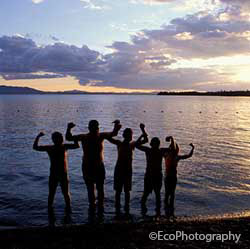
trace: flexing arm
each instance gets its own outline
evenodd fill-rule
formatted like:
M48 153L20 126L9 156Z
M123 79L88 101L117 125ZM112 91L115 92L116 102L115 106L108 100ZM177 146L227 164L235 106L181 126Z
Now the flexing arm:
M174 149L175 151L177 148L177 144L175 142L173 137L171 136L169 136L165 138L166 143L167 142L170 142L170 144L168 148L161 148L161 152L162 151L164 157L166 157L170 151Z
M148 143L148 137L143 135L142 135L136 140L135 145L137 147L144 144Z
M148 135L145 129L145 124L141 123L140 126L141 132L142 130L142 136L143 134L146 138Z
M66 134L66 140L71 141L80 141L84 139L85 135L85 134L74 135L74 136L72 135L71 130L74 126L75 128L75 124L71 122L72 123L68 123Z
M146 152L150 150L150 147L141 145L137 145L136 148L144 152Z
M108 140L108 141L113 144L117 145L121 143L121 141L113 138L111 137L106 139Z
M66 149L78 149L80 147L78 141L76 140L74 140L74 144L65 144Z
M188 159L188 158L192 157L194 149L194 145L192 143L188 144L191 146L191 150L189 154L185 155L178 155L178 160Z
M135 145L136 147L146 143L148 142L148 135L145 130L145 125L141 123L140 126L141 132L142 130L142 135L136 140Z
M35 139L33 146L33 149L37 151L47 151L49 147L50 146L40 146L38 145L40 137L44 136L45 134L42 132L40 132Z
M166 140L165 138L166 142L170 142L170 144L169 148L172 149L176 149L176 144L173 137L172 136L168 136L167 138L166 136Z
M118 135L119 130L121 129L122 125L121 125L119 120L116 120L112 123L114 123L114 127L112 132L102 132L101 134L104 139L108 139Z

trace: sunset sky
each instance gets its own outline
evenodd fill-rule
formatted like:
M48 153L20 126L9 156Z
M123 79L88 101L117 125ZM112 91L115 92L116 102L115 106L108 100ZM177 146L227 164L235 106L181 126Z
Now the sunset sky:
M73 0L0 0L0 85L19 86L27 86L42 90L56 91L77 89L91 91L124 91L183 90L213 91L220 90L245 90L250 88L250 0L244 0Z

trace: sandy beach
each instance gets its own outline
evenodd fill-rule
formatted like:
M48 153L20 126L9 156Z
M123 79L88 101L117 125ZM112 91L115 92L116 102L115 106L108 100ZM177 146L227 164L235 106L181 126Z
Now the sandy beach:
M250 222L250 217L219 218L214 217L210 218L179 218L175 220L163 218L157 220L152 217L139 222L134 222L130 220L118 220L115 222L102 224L97 222L89 224L79 225L71 225L56 227L29 228L2 230L0 233L1 248L23 249L34 248L86 248L178 248L192 248L196 249L201 248L250 248L250 240L249 236ZM176 232L182 233L190 236L188 240L177 239L165 241L162 236L159 240L149 240L149 234L156 231L160 234L176 234ZM233 237L233 234L242 234L237 244ZM197 237L203 234L198 241L194 239L195 233ZM222 234L223 234L225 241L218 240ZM229 234L231 234L230 240L226 240ZM214 240L212 240L211 234L214 234ZM169 239L173 239L170 235Z

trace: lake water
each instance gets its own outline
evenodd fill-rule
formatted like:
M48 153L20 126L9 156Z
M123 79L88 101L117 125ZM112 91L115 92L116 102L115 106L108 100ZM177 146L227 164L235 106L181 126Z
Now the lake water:
M250 98L240 97L199 97L115 95L30 95L26 96L8 95L0 95L0 102L0 226L15 226L44 225L48 224L47 213L47 204L49 163L47 153L32 151L32 145L35 137L41 129L47 135L41 139L41 144L51 144L50 136L53 131L59 131L65 134L67 123L71 121L77 124L72 134L86 132L89 119L99 119L101 131L110 131L113 127L111 123L116 119L120 119L124 128L131 127L134 131L135 139L140 134L139 123L144 122L150 137L159 136L164 147L166 135L171 135L175 137L181 149L181 154L190 152L188 144L191 142L196 146L194 156L190 159L179 162L178 170L178 184L176 192L176 215L180 216L203 215L210 215L240 212L250 209ZM87 221L88 205L86 188L82 178L81 167L82 149L68 152L69 162L69 170L73 212L72 223L83 223ZM105 142L105 155L106 177L105 190L106 194L105 205L105 217L114 217L114 204L113 175L117 154L115 146ZM145 156L143 152L135 151L133 167L133 187L131 195L131 212L135 217L140 215L140 200L143 189L143 182L145 167ZM59 187L55 199L55 211L58 225L63 223L64 201ZM148 199L149 214L154 214L154 194ZM162 197L165 192L162 188Z

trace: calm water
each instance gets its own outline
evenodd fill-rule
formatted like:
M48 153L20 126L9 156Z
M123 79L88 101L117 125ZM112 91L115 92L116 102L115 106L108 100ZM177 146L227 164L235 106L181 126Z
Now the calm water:
M163 146L165 135L171 135L175 137L181 148L181 153L189 152L189 143L193 142L196 148L193 158L180 162L178 170L179 177L176 195L176 214L185 216L196 215L209 215L239 212L250 209L250 98L202 97L133 96L97 95L65 96L61 95L35 96L1 96L0 97L0 185L0 226L15 226L44 225L48 224L47 215L47 204L49 163L47 153L32 151L33 140L40 130L46 133L45 137L41 138L41 144L51 143L50 134L56 130L64 133L68 122L72 121L78 124L72 133L87 132L87 124L90 119L96 119L100 121L102 131L108 131L112 129L112 120L120 119L124 127L132 127L136 137L140 134L139 123L144 122L151 137L160 136ZM74 223L82 223L87 221L87 191L82 179L81 168L82 151L79 149L74 151L69 151L69 170L71 189L73 213L72 218ZM114 216L113 172L117 154L115 146L105 142L106 189L105 218ZM140 199L143 189L143 178L145 167L145 158L143 152L135 151L134 159L133 184L131 203L131 213L138 217L140 213ZM55 200L55 210L58 224L63 223L64 203L59 187ZM148 202L150 215L154 213L154 197L152 194Z

